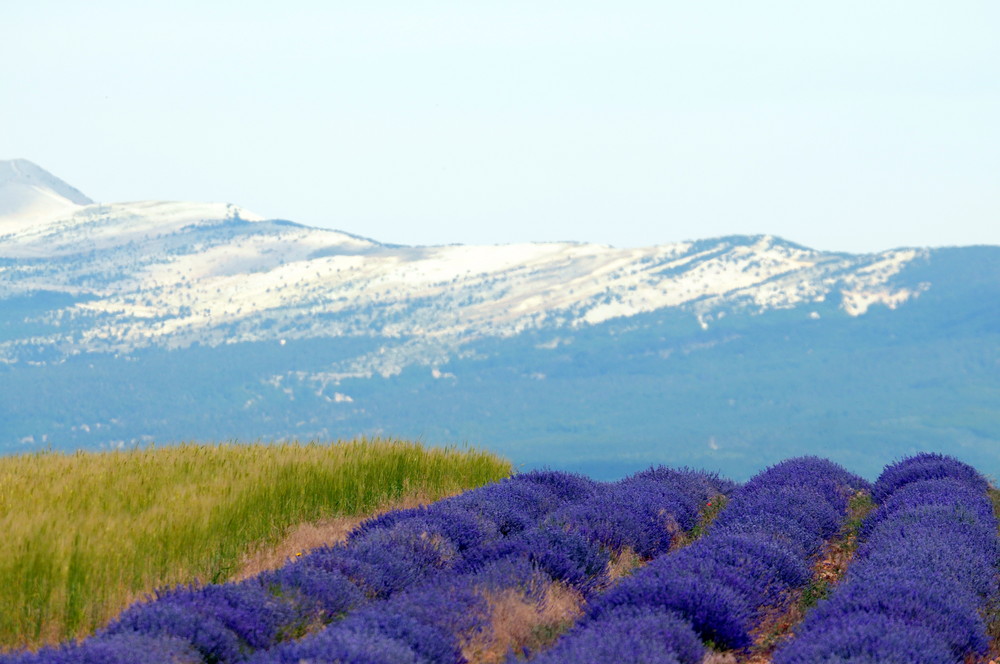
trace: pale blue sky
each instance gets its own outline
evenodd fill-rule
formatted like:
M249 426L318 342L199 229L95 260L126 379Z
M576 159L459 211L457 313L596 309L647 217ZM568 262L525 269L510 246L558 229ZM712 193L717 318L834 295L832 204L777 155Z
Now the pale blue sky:
M903 245L1000 244L1000 2L952 0L728 1L363 1L202 2L34 0L0 6L0 158L27 157L102 202L155 198L234 202L262 214L406 244L485 243L565 239L634 246L734 233L772 233L820 249L870 251Z

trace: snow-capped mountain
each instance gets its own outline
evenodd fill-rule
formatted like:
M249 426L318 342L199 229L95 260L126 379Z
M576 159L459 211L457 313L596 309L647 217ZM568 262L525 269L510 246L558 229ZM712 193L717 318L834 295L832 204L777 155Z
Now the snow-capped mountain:
M37 316L49 333L0 343L1 356L12 362L23 344L56 348L67 354L89 351L124 352L151 345L166 347L369 334L396 341L393 353L357 359L348 372L395 372L410 361L427 361L467 340L487 336L508 336L539 327L578 327L669 307L682 307L704 325L734 309L756 312L802 306L834 298L848 315L863 315L873 303L894 307L917 295L924 286L896 287L889 280L923 251L909 249L859 256L818 252L769 236L723 238L634 249L577 243L536 243L495 246L408 247L385 245L345 233L261 218L234 205L148 201L97 206L67 184L27 161L0 162L1 173L10 173L0 190L0 270L0 299L40 292L62 292L75 298L70 304Z
M745 478L761 465L798 454L817 453L873 475L895 456L929 449L957 454L978 467L1000 469L1000 247L901 249L865 255L822 252L767 235L725 237L630 249L583 243L532 243L498 246L401 246L256 215L232 204L147 201L99 205L38 166L21 160L0 163L0 451L117 447L154 441L252 439L324 439L373 433L416 438L432 443L474 443L510 456L517 464L571 468L608 479L656 463L700 465Z

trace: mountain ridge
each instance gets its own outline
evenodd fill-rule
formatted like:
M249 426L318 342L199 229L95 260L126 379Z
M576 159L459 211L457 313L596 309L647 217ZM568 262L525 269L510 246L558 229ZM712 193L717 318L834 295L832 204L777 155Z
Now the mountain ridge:
M110 447L177 440L323 438L367 434L403 435L437 444L468 440L535 466L558 465L605 477L667 458L715 468L737 478L766 460L815 450L860 468L927 445L1000 470L1000 313L1000 247L904 248L865 254L818 251L772 235L738 235L630 248L579 242L472 245L406 246L259 216L229 203L142 202L77 205L11 230L0 224L0 389L0 449Z
M8 261L0 298L45 291L75 294L86 299L53 313L46 322L82 330L79 342L54 330L47 340L31 339L73 352L127 352L150 344L168 347L366 333L393 339L414 335L456 349L463 338L514 334L537 326L588 325L667 307L686 307L704 328L718 314L734 308L755 311L793 307L838 296L847 315L860 315L876 304L894 307L919 294L922 287L887 288L889 278L926 250L906 249L862 255L820 252L771 235L739 235L626 249L588 243L528 243L482 246L468 245L406 246L385 244L352 234L263 218L232 204L148 201L80 206L0 236L0 259ZM0 342L0 357L16 360L16 341ZM399 364L372 361L366 372L398 371ZM426 354L416 353L404 362L428 360Z

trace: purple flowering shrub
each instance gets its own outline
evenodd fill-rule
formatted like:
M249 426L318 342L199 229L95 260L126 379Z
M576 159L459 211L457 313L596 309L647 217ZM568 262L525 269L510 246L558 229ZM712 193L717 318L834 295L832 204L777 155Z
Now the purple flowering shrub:
M139 634L156 637L173 637L187 641L209 662L240 661L247 652L272 646L278 641L287 627L296 623L301 616L296 615L295 606L277 597L257 582L253 581L191 588L182 588L160 593L151 601L134 605L125 611L103 631L103 635L126 635Z
M574 496L581 493L582 486L571 485L573 490L552 480L553 473L549 470L541 481L533 481L525 476L518 476L447 499L445 502L480 515L494 524L501 536L512 535L537 525L541 517L575 499L562 497L566 495Z
M675 539L681 532L691 530L697 522L701 508L715 495L731 493L735 485L709 474L683 469L679 471L658 466L609 485L602 491L588 500L581 500L553 513L546 521L551 525L577 533L611 552L620 552L627 548L646 559L654 558L669 550Z
M932 629L921 625L914 625L876 613L869 613L864 615L842 616L826 621L822 629L817 629L809 639L796 639L791 646L778 650L772 662L779 663L882 664L943 664L956 661L952 652L937 639Z
M773 664L802 664L814 662L913 662L960 663L987 650L988 640L981 613L990 598L996 596L1000 542L985 479L969 466L953 458L932 454L922 454L887 467L872 489L880 504L861 527L862 543L845 578L829 599L820 602L806 617L793 639L775 653Z
M792 589L801 587L810 581L810 571L804 560L779 543L754 533L747 535L717 533L703 539L696 549L687 548L678 552L678 565L684 565L684 558L709 559L720 565L728 565L753 578L766 578L769 582L761 585L763 604L776 605Z
M779 486L801 486L808 485L823 493L827 501L846 507L851 492L872 490L870 483L829 460L813 456L806 456L785 460L774 465L750 479L740 490L745 493L752 493L758 489ZM845 488L850 489L845 494Z
M700 505L688 496L660 485L654 480L648 479L614 484L600 495L583 502L567 506L550 516L549 521L553 526L573 531L611 551L617 552L629 547L643 558L653 558L667 551L681 530L689 530L696 522Z
M286 598L294 605L298 606L301 615L327 622L341 616L364 602L365 598L359 587L338 571L324 568L317 564L319 558L309 558L292 562L276 570L264 572L257 577L258 581L274 595Z
M511 592L529 602L543 603L550 587L557 582L587 595L606 584L609 546L590 531L569 527L551 514L572 513L573 507L607 499L625 510L621 496L645 496L651 513L664 518L649 521L645 528L660 528L670 538L674 534L663 524L681 520L693 524L698 510L692 501L716 495L730 486L695 472L654 469L639 480L603 485L562 473L532 473L519 482L509 481L441 502L450 510L465 509L496 524L499 537L456 551L454 565L430 579L366 604L318 633L253 656L252 664L283 664L308 659L320 661L365 661L360 654L344 654L345 643L352 643L350 633L373 633L381 644L391 639L394 648L404 645L422 662L461 664L463 645L491 632L491 598ZM421 520L432 507L387 516L363 526L350 540L349 546L367 539L380 529L391 533L406 523ZM677 629L674 625L655 626L667 614L641 609L642 619L633 634L666 634ZM686 624L675 640L681 653L701 653L700 643ZM629 638L623 615L637 613L634 607L615 613L624 638ZM511 505L526 502L527 507L514 510L520 517L511 517ZM664 652L663 662L688 661ZM684 510L679 519L670 516L672 509Z
M253 659L254 664L301 664L302 662L340 664L426 664L426 660L422 659L403 641L371 632L357 632L345 630L327 630L313 637L286 644L271 651L265 651Z
M733 486L712 475L688 470L673 470L657 467L612 484L583 486L571 495L575 500L543 517L536 526L468 553L456 567L459 572L474 571L490 563L507 558L528 560L552 579L563 583L587 595L607 584L606 570L611 553L630 547L641 555L653 556L668 549L681 528L690 529L696 522L699 508L710 498Z
M319 632L256 654L249 660L253 664L297 664L302 660L322 662L385 662L367 651L348 651L347 647L356 648L367 637L392 654L407 652L406 656L398 661L426 664L464 664L461 646L464 641L489 627L489 607L486 591L510 587L540 591L551 580L526 560L505 559L487 564L475 572L444 576L436 582L402 592L385 601L373 602Z
M505 560L526 560L545 573L553 580L560 581L584 594L588 594L607 582L607 566L610 559L609 554L595 543L576 533L552 527L540 527L482 548L466 557L456 569L456 573L466 573L479 571L498 561Z
M582 475L560 471L548 470L539 470L528 473L517 475L507 481L528 483L544 487L560 502L575 502L588 498L603 489L603 484Z
M578 627L569 633L554 647L534 659L537 664L556 664L562 662L615 662L619 664L697 664L702 661L705 649L700 639L687 620L674 613L645 606L638 607L622 606L611 610L582 629Z
M945 477L934 479L922 480L904 485L886 497L879 507L862 525L859 535L863 540L870 539L874 529L889 517L901 511L908 511L921 506L940 508L950 507L962 510L975 510L974 517L985 524L993 517L992 505L980 499L984 492L953 477Z
M171 637L153 637L134 634L104 635L89 639L81 643L69 643L53 648L44 648L37 653L25 653L0 655L0 659L6 664L199 664L205 661L202 654L198 652L185 640Z
M740 591L746 587L733 587L727 583L732 578L699 577L692 573L676 572L665 564L651 564L634 576L620 583L588 608L587 619L598 621L610 611L624 607L640 607L661 612L673 612L683 617L701 638L728 647L737 648L749 645L753 610L748 600Z
M721 648L740 649L752 644L751 633L767 611L783 605L792 589L800 588L810 580L809 561L842 526L850 496L870 485L829 461L810 457L785 461L761 473L734 492L705 536L677 552L662 555L606 592L592 599L581 622L537 660L550 664L584 661L595 664L619 662L622 655L617 649L596 647L605 637L613 644L625 630L613 617L629 614L643 615L648 623L674 634L678 629ZM703 646L692 648L665 638L644 662L700 662Z
M900 488L912 482L950 477L958 481L980 494L984 494L989 486L988 482L972 467L952 457L933 453L923 453L887 467L879 477L872 489L872 498L878 504L884 503L886 499Z
M459 554L454 544L444 536L423 530L418 522L401 522L391 528L371 531L347 545L324 547L311 553L306 559L307 564L338 572L352 581L370 598L385 598L400 590L426 580L439 571L450 567Z
M408 527L421 529L425 532L443 537L452 543L458 551L463 552L483 545L501 536L496 524L472 510L463 508L449 501L442 501L430 505L409 509L392 511L366 521L359 525L348 537L347 542L351 544L363 539L375 532L383 532L398 528Z
M619 483L626 484L632 481L654 480L661 485L676 493L681 493L696 502L704 502L716 495L720 494L728 496L738 488L738 484L713 473L687 468L671 468L660 465L638 472Z

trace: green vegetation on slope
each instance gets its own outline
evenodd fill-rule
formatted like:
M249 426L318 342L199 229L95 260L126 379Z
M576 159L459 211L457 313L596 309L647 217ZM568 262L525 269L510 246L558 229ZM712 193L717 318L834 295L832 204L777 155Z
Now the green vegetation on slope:
M276 543L292 525L335 515L358 515L413 494L432 500L509 476L510 464L492 455L474 450L434 449L403 441L362 439L334 444L255 444L189 445L105 453L43 453L0 458L0 533L0 647L29 646L82 636L101 626L131 602L163 585L227 580L248 550Z

